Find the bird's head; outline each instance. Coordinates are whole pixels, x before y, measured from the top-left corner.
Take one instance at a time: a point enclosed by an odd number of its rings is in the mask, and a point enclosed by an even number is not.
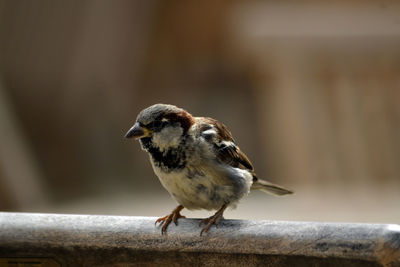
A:
[[[184,110],[175,106],[166,104],[155,104],[141,111],[138,116],[135,123],[128,131],[125,136],[127,138],[132,138],[139,139],[143,142],[153,141],[152,143],[162,149],[179,145],[182,137],[194,123],[194,119],[193,116]]]

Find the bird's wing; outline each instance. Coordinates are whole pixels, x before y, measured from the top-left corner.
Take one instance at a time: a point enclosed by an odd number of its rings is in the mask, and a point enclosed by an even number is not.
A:
[[[216,159],[220,162],[234,167],[248,170],[253,171],[253,167],[250,161],[244,153],[240,149],[235,143],[231,133],[225,125],[212,118],[200,118],[202,122],[204,122],[200,128],[200,135],[204,137],[207,142],[211,143],[216,153]]]
[[[211,144],[216,154],[216,159],[221,163],[227,164],[233,167],[247,170],[253,175],[253,183],[251,189],[258,189],[274,195],[281,195],[292,194],[292,191],[280,186],[264,180],[258,179],[254,171],[254,169],[250,161],[247,157],[236,144],[230,132],[226,126],[211,118],[196,118],[202,122],[200,129],[200,136],[204,137],[205,140]]]

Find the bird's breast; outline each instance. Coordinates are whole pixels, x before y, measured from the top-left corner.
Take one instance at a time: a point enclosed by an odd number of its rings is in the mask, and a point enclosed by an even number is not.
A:
[[[235,204],[244,195],[248,193],[251,185],[244,176],[235,177],[233,182],[224,171],[218,169],[213,167],[208,166],[197,166],[192,168],[188,166],[182,169],[171,172],[166,172],[161,168],[153,164],[153,168],[160,181],[164,187],[178,203],[189,209],[199,209],[214,210],[218,209],[224,204]]]

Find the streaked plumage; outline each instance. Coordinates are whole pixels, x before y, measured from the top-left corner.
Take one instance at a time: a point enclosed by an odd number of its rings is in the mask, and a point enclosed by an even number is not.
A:
[[[172,220],[176,223],[178,218],[182,217],[179,212],[184,208],[194,209],[218,210],[216,214],[202,221],[206,224],[201,233],[207,232],[211,225],[219,222],[226,207],[236,205],[238,201],[252,189],[258,189],[276,195],[283,195],[292,193],[291,191],[279,186],[257,178],[252,165],[250,161],[237,145],[227,127],[215,119],[204,117],[194,117],[188,112],[173,105],[157,104],[147,108],[140,112],[134,125],[126,134],[127,138],[133,137],[140,140],[142,148],[149,153],[152,166],[161,183],[180,205],[169,215],[156,221],[163,223],[162,233],[166,231],[168,225]]]

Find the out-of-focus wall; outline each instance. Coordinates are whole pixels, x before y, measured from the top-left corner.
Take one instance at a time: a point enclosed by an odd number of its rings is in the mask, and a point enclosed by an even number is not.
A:
[[[359,190],[365,190],[364,198],[375,192],[377,200],[383,194],[394,196],[400,192],[400,102],[400,30],[398,17],[400,6],[395,2],[335,2],[326,4],[315,1],[288,2],[258,1],[48,1],[16,1],[0,0],[0,61],[2,117],[7,123],[2,123],[0,163],[0,210],[61,210],[55,207],[90,197],[108,198],[116,195],[145,193],[144,201],[164,193],[139,145],[123,139],[124,134],[134,121],[138,112],[145,107],[158,102],[171,103],[187,109],[194,114],[214,117],[224,122],[232,131],[239,145],[254,163],[258,175],[294,189],[299,194],[285,200],[288,208],[308,195],[312,203],[329,191],[333,200],[345,198]],[[400,218],[399,211],[388,209],[389,219],[391,212]]]
[[[400,111],[400,30],[397,17],[400,11],[400,5],[389,2],[378,4],[370,2],[361,4],[340,2],[325,4],[313,2],[294,3],[258,3],[254,5],[238,5],[234,22],[240,46],[256,67],[259,95],[259,113],[265,116],[260,122],[268,137],[266,143],[268,158],[272,168],[285,177],[296,177],[302,182],[319,186],[342,184],[357,186],[375,186],[400,185],[400,153],[398,140]]]

